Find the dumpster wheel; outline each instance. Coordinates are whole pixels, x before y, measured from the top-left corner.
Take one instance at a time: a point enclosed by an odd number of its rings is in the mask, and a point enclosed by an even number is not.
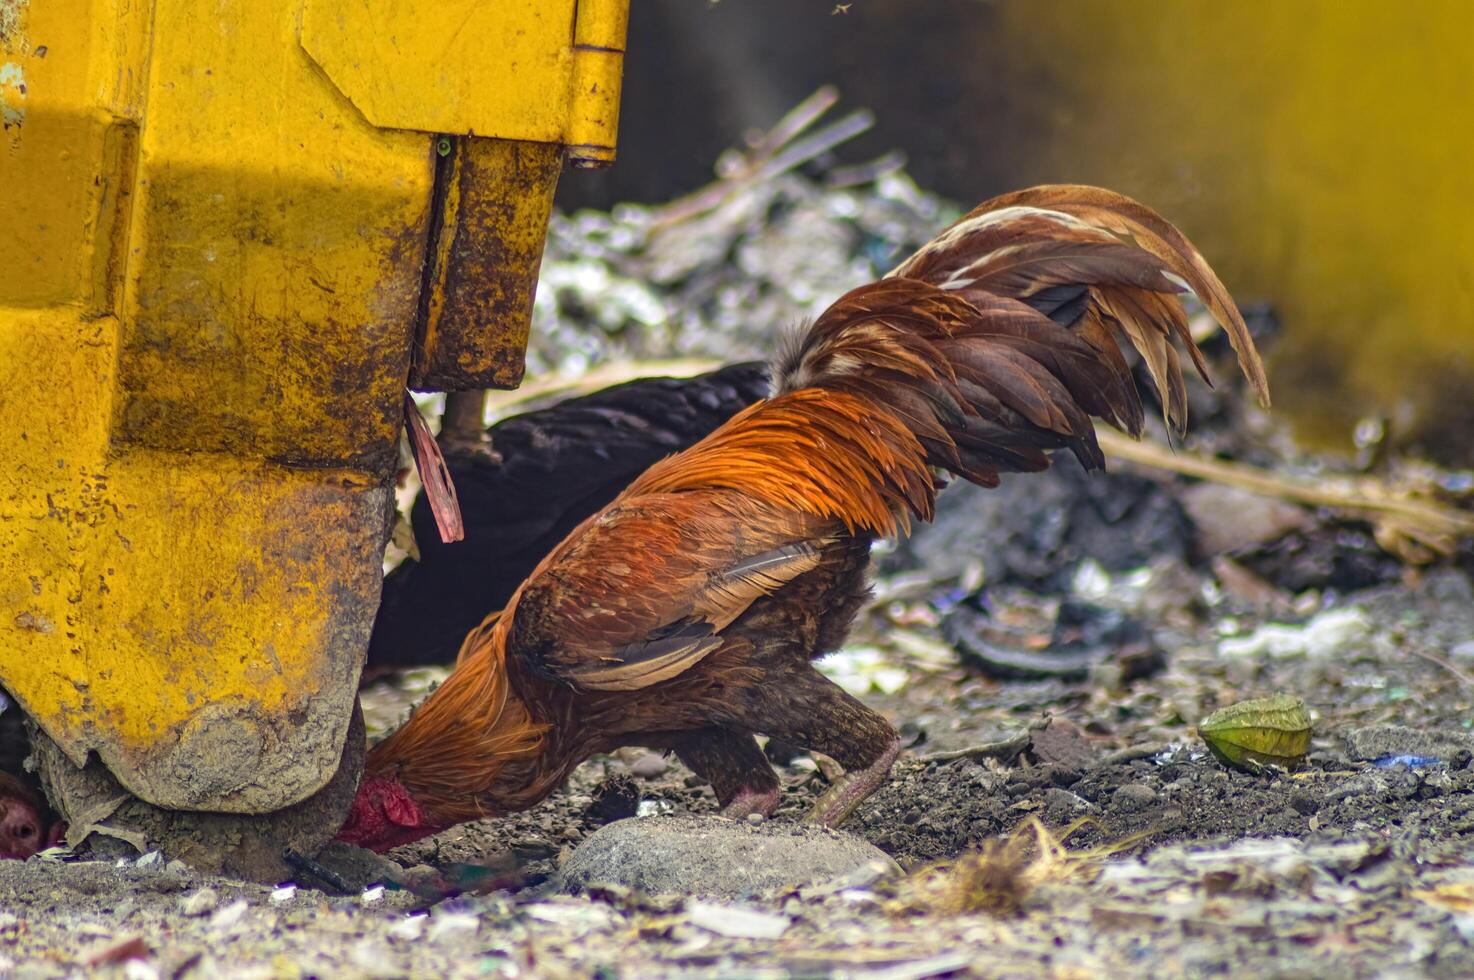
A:
[[[286,848],[311,857],[337,833],[351,805],[366,754],[365,729],[360,706],[356,700],[338,768],[327,784],[307,798],[291,806],[265,814],[232,814],[163,810],[129,794],[94,755],[79,769],[44,732],[32,725],[31,736],[37,770],[52,806],[69,825],[69,839],[77,849],[105,858],[133,855],[136,851],[159,850],[169,859],[179,858],[201,872],[231,875],[272,884],[296,876],[283,857]]]

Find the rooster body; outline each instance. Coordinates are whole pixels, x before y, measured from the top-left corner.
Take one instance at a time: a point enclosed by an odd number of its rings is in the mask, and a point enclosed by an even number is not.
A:
[[[731,365],[693,378],[645,378],[503,420],[486,432],[491,452],[442,447],[466,523],[464,541],[442,543],[427,499],[421,494],[412,509],[412,523],[419,559],[404,561],[386,576],[369,646],[366,672],[453,661],[464,639],[492,609],[501,609],[536,565],[583,519],[608,505],[638,475],[665,456],[696,443],[737,412],[768,394],[767,366],[754,362]]]
[[[1174,294],[1190,287],[1226,328],[1249,378],[1267,403],[1262,367],[1227,292],[1186,238],[1143,205],[1095,187],[1039,187],[984,203],[883,279],[847,293],[787,346],[773,366],[775,397],[744,410],[699,443],[652,466],[605,508],[580,524],[544,559],[507,605],[467,637],[455,670],[401,729],[375,747],[342,839],[383,850],[465,820],[522,810],[547,796],[587,756],[628,744],[671,750],[712,785],[730,815],[772,812],[780,785],[753,738],[762,733],[834,757],[847,771],[815,804],[809,819],[834,826],[885,780],[898,751],[899,738],[888,722],[825,678],[812,661],[839,646],[865,598],[869,545],[931,516],[942,470],[988,487],[1005,471],[1042,471],[1052,450],[1069,449],[1090,469],[1104,465],[1090,415],[1139,434],[1144,411],[1117,337],[1141,353],[1172,429],[1185,424],[1184,379],[1170,338],[1180,338],[1203,369]]]

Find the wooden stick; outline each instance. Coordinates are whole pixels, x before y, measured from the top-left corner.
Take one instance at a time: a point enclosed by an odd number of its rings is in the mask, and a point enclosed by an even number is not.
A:
[[[1440,553],[1451,553],[1459,539],[1474,535],[1474,514],[1412,495],[1410,491],[1391,488],[1383,481],[1369,477],[1333,476],[1313,480],[1282,474],[1241,463],[1230,463],[1187,452],[1175,452],[1154,442],[1133,440],[1119,432],[1097,426],[1098,443],[1108,455],[1137,464],[1226,485],[1264,496],[1289,500],[1311,507],[1326,507],[1354,514],[1376,523],[1389,523],[1391,528]]]

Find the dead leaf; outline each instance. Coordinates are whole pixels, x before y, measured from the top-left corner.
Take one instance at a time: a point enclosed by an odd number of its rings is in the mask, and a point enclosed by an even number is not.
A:
[[[1250,771],[1263,767],[1294,769],[1302,764],[1310,742],[1311,720],[1304,704],[1298,697],[1282,695],[1241,701],[1212,713],[1199,726],[1199,733],[1215,756],[1226,765]]]

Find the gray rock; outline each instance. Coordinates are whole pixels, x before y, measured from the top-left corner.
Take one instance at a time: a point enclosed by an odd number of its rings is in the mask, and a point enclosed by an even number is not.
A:
[[[669,764],[659,753],[647,752],[629,764],[629,772],[635,777],[641,779],[654,779],[664,774],[669,768]]]
[[[350,886],[360,889],[377,882],[401,883],[406,880],[405,870],[399,864],[371,851],[346,843],[334,841],[323,847],[316,856],[317,862],[342,877]],[[315,886],[321,886],[317,881],[308,881]]]
[[[1427,731],[1394,725],[1374,725],[1353,729],[1345,735],[1347,754],[1355,761],[1370,761],[1405,757],[1411,765],[1420,759],[1449,762],[1461,753],[1474,753],[1474,735],[1460,731],[1442,730]]]
[[[1115,791],[1112,797],[1112,805],[1114,809],[1126,812],[1132,812],[1145,809],[1155,804],[1158,798],[1156,791],[1147,785],[1138,783],[1130,783],[1121,786]]]
[[[1031,750],[1040,763],[1078,770],[1090,769],[1098,760],[1098,752],[1085,732],[1077,725],[1063,718],[1050,718],[1045,726],[1033,732],[1031,738]]]
[[[1180,500],[1196,528],[1198,546],[1202,555],[1213,555],[1243,547],[1274,541],[1290,531],[1305,529],[1313,523],[1312,515],[1303,508],[1285,501],[1210,482],[1192,485],[1181,492]]]
[[[564,891],[577,892],[596,884],[614,884],[654,894],[678,894],[709,898],[733,898],[770,889],[796,886],[850,874],[877,859],[895,870],[892,859],[864,840],[841,832],[795,823],[767,821],[757,825],[713,816],[626,819],[604,826],[581,843],[559,870],[556,884]]]
[[[1044,810],[1049,823],[1059,825],[1066,824],[1080,813],[1089,809],[1091,805],[1078,795],[1067,790],[1059,788],[1049,788],[1043,795]]]

